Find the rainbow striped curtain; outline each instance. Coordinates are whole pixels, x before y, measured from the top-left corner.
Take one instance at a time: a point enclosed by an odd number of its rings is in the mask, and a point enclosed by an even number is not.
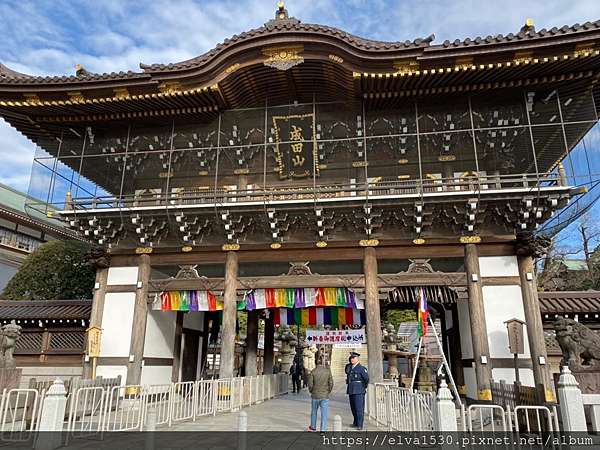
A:
[[[210,291],[205,290],[193,291],[183,290],[185,291],[166,291],[160,293],[160,309],[163,311],[219,311],[223,310],[223,300],[218,298]]]
[[[351,289],[345,288],[284,288],[276,289],[269,288],[265,289],[255,289],[248,292],[243,301],[246,310],[251,311],[256,309],[275,308],[308,308],[318,306],[334,306],[346,308],[364,309],[364,301],[356,298],[355,294]]]
[[[362,325],[366,324],[365,311],[354,308],[338,307],[310,307],[306,308],[277,308],[272,312],[275,325],[303,325],[308,326],[329,325],[333,326],[354,325]]]

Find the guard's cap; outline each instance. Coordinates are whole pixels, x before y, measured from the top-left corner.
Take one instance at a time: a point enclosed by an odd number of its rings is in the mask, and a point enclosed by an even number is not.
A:
[[[356,352],[350,352],[350,357],[360,357],[360,354]]]

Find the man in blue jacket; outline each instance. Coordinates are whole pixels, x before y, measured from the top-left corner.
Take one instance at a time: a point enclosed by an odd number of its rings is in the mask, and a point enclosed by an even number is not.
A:
[[[347,391],[354,420],[351,426],[360,430],[363,428],[364,415],[365,395],[369,380],[367,369],[361,365],[359,360],[360,354],[351,351],[350,356],[350,363],[347,367],[347,377],[346,381],[347,385]]]

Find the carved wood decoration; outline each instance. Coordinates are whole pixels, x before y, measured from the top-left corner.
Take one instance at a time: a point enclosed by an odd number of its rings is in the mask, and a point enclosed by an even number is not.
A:
[[[177,279],[199,279],[200,277],[196,269],[197,265],[181,265],[179,270],[175,277]]]
[[[301,275],[313,275],[309,266],[310,262],[308,261],[306,262],[290,262],[290,267],[287,274],[288,276]]]

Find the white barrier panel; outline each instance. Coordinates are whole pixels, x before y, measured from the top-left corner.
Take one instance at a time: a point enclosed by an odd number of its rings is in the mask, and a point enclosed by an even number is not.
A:
[[[198,417],[236,410],[288,392],[288,374],[277,374],[209,380],[203,380],[157,385],[137,385],[106,387],[81,387],[72,394],[67,425],[68,438],[82,437],[106,431],[124,431],[143,430],[147,427],[148,417],[152,416],[152,426],[170,426],[174,423],[189,420],[194,420]],[[24,392],[10,392],[3,395],[0,409],[3,419],[3,425],[16,431],[23,431],[23,427],[9,406],[15,402],[28,405],[35,396],[35,402],[28,408],[37,410],[37,390],[20,390]],[[19,395],[28,395],[27,401],[14,399]]]
[[[31,432],[36,430],[39,423],[39,416],[41,404],[38,391],[35,389],[4,389],[0,403],[0,429],[2,441],[17,441],[28,440]]]

